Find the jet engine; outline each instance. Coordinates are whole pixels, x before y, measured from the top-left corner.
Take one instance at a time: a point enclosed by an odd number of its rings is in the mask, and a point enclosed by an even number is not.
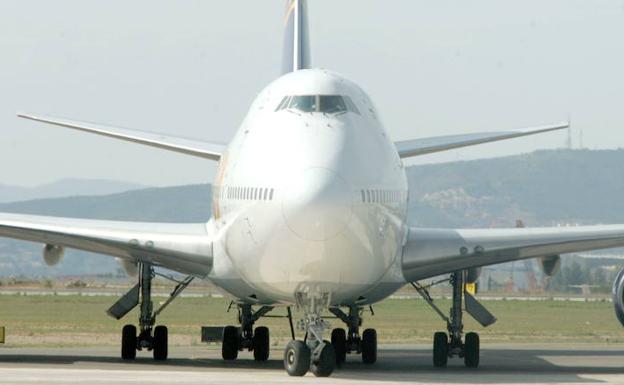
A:
[[[64,255],[65,248],[62,246],[50,244],[46,244],[43,249],[43,256],[45,263],[49,266],[53,266],[59,263]]]
[[[475,283],[478,279],[481,273],[481,267],[476,267],[468,269],[465,272],[465,282],[469,284],[471,284]]]
[[[559,255],[552,256],[544,257],[539,258],[540,263],[543,273],[548,276],[551,277],[558,273],[560,269],[561,265],[561,260]]]
[[[138,275],[138,267],[136,263],[135,262],[120,258],[116,258],[119,263],[128,275],[129,276],[134,277]]]
[[[612,298],[615,310],[616,316],[622,325],[624,325],[624,269],[622,269],[617,275],[614,281],[612,291]]]

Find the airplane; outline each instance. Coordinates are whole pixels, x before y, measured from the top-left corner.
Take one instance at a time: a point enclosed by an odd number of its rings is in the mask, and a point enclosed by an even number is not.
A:
[[[624,225],[491,229],[446,229],[409,227],[407,220],[409,193],[404,161],[409,158],[452,149],[560,130],[568,127],[568,122],[516,130],[392,141],[370,97],[356,83],[337,73],[310,65],[309,34],[306,0],[287,0],[282,75],[264,89],[253,102],[244,121],[229,144],[204,141],[25,113],[17,115],[31,120],[164,149],[218,162],[218,171],[213,184],[212,217],[207,223],[184,224],[123,222],[0,213],[0,236],[44,244],[43,256],[48,265],[58,263],[67,247],[117,257],[129,274],[137,276],[137,284],[107,311],[118,320],[140,304],[139,325],[129,324],[122,328],[121,358],[132,361],[139,350],[152,351],[155,360],[168,358],[168,328],[155,322],[163,307],[155,310],[151,299],[151,282],[160,267],[186,275],[163,306],[171,302],[194,278],[209,280],[231,296],[238,311],[238,325],[221,328],[222,357],[234,361],[242,350],[252,351],[256,361],[266,361],[270,353],[270,329],[255,324],[276,308],[287,309],[292,336],[283,353],[284,367],[290,376],[302,376],[311,371],[315,376],[327,377],[351,354],[358,354],[366,365],[377,361],[377,330],[369,328],[361,331],[365,309],[411,283],[445,320],[447,330],[433,334],[433,365],[445,368],[449,358],[460,357],[469,368],[479,366],[480,339],[476,332],[463,333],[463,307],[485,327],[496,320],[464,287],[477,280],[482,266],[537,257],[546,275],[557,272],[561,254],[624,246]],[[421,280],[448,274],[454,300],[448,315],[436,307]],[[624,323],[624,271],[613,284],[617,317]],[[290,308],[295,305],[302,315],[297,325],[306,338],[296,340]],[[346,325],[332,330],[325,316],[328,312]]]

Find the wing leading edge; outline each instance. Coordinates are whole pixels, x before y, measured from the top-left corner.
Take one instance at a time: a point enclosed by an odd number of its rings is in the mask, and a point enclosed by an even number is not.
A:
[[[101,125],[98,124],[44,116],[22,113],[18,113],[18,116],[27,119],[100,135],[159,148],[186,154],[218,161],[226,150],[226,144],[206,142],[199,140],[178,137],[174,137],[161,134]]]
[[[0,213],[0,236],[5,237],[60,246],[109,255],[133,261],[147,262],[183,273],[200,277],[206,276],[212,270],[212,242],[204,223],[184,224],[105,221]]]
[[[469,268],[495,264],[511,261],[539,257],[545,257],[567,253],[609,248],[624,246],[624,225],[606,225],[600,226],[560,227],[548,228],[473,229],[435,229],[411,228],[403,251],[402,268],[405,279],[409,282]]]
[[[569,123],[560,123],[558,124],[500,132],[485,132],[468,134],[433,137],[411,140],[394,142],[400,157],[403,158],[422,155],[486,143],[510,139],[564,129],[569,127]]]

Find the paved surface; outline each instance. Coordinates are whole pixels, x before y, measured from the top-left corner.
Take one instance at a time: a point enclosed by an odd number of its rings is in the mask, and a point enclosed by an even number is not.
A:
[[[227,363],[221,360],[219,350],[205,347],[171,347],[171,359],[164,363],[156,363],[150,359],[149,354],[140,352],[136,361],[129,363],[119,360],[117,348],[79,348],[65,349],[0,348],[0,384],[114,384],[118,385],[133,384],[301,384],[312,383],[335,384],[412,384],[590,384],[597,383],[624,384],[624,347],[613,347],[602,345],[545,345],[487,347],[482,351],[481,368],[474,370],[466,369],[459,359],[453,359],[447,369],[436,370],[431,365],[430,348],[425,346],[380,346],[379,362],[372,366],[365,366],[354,356],[349,357],[348,362],[329,379],[319,379],[310,374],[303,378],[289,378],[282,369],[281,348],[274,348],[271,361],[263,364],[254,363],[249,353],[242,353],[238,361]]]

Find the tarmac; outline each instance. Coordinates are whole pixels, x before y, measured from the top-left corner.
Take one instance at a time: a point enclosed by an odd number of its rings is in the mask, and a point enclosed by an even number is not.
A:
[[[316,378],[310,373],[303,378],[289,377],[284,371],[282,361],[282,347],[273,347],[271,359],[264,363],[256,363],[249,352],[240,353],[238,361],[224,362],[220,357],[220,350],[213,346],[182,347],[170,346],[170,359],[164,362],[153,362],[150,352],[139,352],[135,361],[127,362],[120,360],[118,348],[0,348],[0,385],[21,384],[113,384],[118,385],[135,384],[306,384],[310,383],[335,384],[501,384],[624,384],[624,346],[602,345],[532,345],[504,345],[482,346],[481,366],[477,369],[466,369],[461,359],[450,359],[447,369],[432,368],[431,348],[425,345],[409,346],[380,346],[377,363],[370,366],[362,364],[358,356],[349,356],[347,362],[329,378]]]

